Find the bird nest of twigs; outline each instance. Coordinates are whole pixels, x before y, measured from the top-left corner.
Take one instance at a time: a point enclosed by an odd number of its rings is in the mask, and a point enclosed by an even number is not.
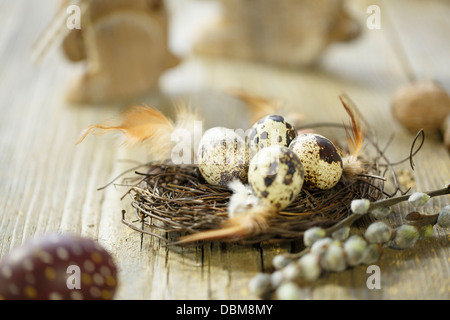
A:
[[[123,198],[130,196],[132,206],[135,210],[135,219],[127,219],[126,212],[122,210],[122,222],[134,230],[157,238],[169,245],[180,244],[179,238],[211,230],[219,230],[229,220],[228,205],[233,192],[226,187],[211,185],[205,181],[196,165],[177,165],[166,162],[151,162],[139,167],[140,171],[129,169],[136,172],[133,183],[127,182],[128,189]],[[394,167],[408,160],[414,169],[413,156],[423,147],[424,135],[421,130],[414,139],[409,156],[395,163],[390,161],[375,141],[367,138],[373,152],[366,150],[364,158],[360,159],[364,166],[364,171],[350,178],[343,177],[333,188],[326,190],[313,190],[303,189],[289,206],[277,213],[268,217],[263,231],[219,239],[223,241],[250,244],[265,242],[274,242],[293,241],[302,239],[304,232],[312,227],[333,228],[341,221],[353,214],[350,203],[356,199],[366,199],[373,201],[392,197],[398,193],[406,194],[408,190],[403,192],[400,188]],[[386,191],[385,185],[389,174],[394,186],[390,193]],[[423,138],[420,145],[414,150],[419,137]]]
[[[210,185],[206,183],[195,165],[187,165],[183,166],[165,163],[149,163],[145,173],[139,173],[140,179],[138,183],[129,187],[128,194],[132,197],[131,206],[135,208],[136,218],[133,222],[125,219],[125,213],[122,221],[131,228],[142,233],[154,236],[168,243],[176,243],[179,235],[192,234],[213,229],[219,229],[228,218],[228,205],[232,192],[226,187]],[[352,200],[365,198],[374,201],[382,197],[382,190],[378,182],[379,178],[368,174],[359,178],[346,183],[342,181],[331,189],[311,191],[303,190],[289,206],[276,215],[269,217],[264,232],[244,237],[237,237],[226,240],[247,243],[257,243],[267,241],[291,241],[301,238],[306,230],[314,226],[329,227],[351,214],[350,204]]]
[[[376,135],[347,97],[339,97],[351,120],[350,129],[345,125],[337,125],[345,130],[347,141],[346,146],[336,143],[342,154],[343,174],[336,186],[326,190],[312,190],[304,188],[288,206],[279,211],[271,207],[258,208],[257,204],[242,215],[234,218],[229,205],[234,193],[230,186],[217,186],[208,183],[201,174],[197,165],[177,165],[168,161],[167,155],[161,160],[142,165],[131,183],[127,182],[128,190],[125,195],[131,196],[131,204],[135,209],[136,218],[130,220],[123,211],[122,222],[134,230],[158,238],[170,245],[205,240],[216,240],[246,243],[255,243],[271,241],[290,241],[301,239],[305,231],[312,227],[333,228],[341,221],[352,214],[351,204],[354,199],[366,199],[373,201],[392,196],[400,190],[395,175],[394,166],[385,155],[386,148],[379,148]],[[123,131],[132,140],[146,141],[150,139],[149,146],[156,150],[156,154],[172,150],[163,143],[174,130],[174,126],[165,116],[153,109],[147,107],[135,109],[126,114],[123,123],[118,126],[110,126],[103,124],[90,126],[82,132],[81,141],[89,133],[99,130],[103,133],[113,130]],[[388,194],[384,189],[387,171],[392,174],[395,185],[394,193]],[[414,144],[420,134],[424,138],[422,131],[414,140],[409,157],[397,163],[410,160],[412,165],[412,157],[420,148],[413,152]],[[181,113],[180,119],[190,118],[191,113]],[[368,150],[366,140],[373,150]],[[145,126],[134,127],[144,122]],[[138,129],[147,128],[143,133]]]

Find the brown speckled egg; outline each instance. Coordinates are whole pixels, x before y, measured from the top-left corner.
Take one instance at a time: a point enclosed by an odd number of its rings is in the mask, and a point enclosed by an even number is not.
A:
[[[225,186],[231,181],[237,178],[243,182],[247,182],[248,162],[248,154],[244,138],[243,138],[231,129],[220,127],[215,127],[205,131],[200,141],[197,156],[199,166],[199,170],[207,182],[213,185],[220,185]]]
[[[343,172],[343,166],[341,157],[335,145],[328,139],[322,135],[310,133],[307,133],[300,135],[292,141],[289,147],[292,150],[298,155],[303,165],[305,172],[305,187],[311,189],[327,190],[335,186],[339,181]]]
[[[273,206],[280,210],[288,206],[300,192],[302,188],[304,180],[304,173],[302,163],[296,154],[291,150],[285,147],[275,145],[261,149],[253,158],[250,163],[248,177],[249,183],[255,195],[259,197],[261,203]]]
[[[48,234],[27,240],[23,245],[13,249],[0,260],[0,300],[89,300],[109,300],[113,298],[118,284],[116,266],[110,254],[94,240],[73,235],[63,234]]]
[[[251,159],[260,149],[273,145],[288,147],[293,139],[297,136],[297,132],[293,125],[286,121],[284,117],[279,115],[269,115],[262,118],[253,125],[250,131],[248,143],[250,156]]]

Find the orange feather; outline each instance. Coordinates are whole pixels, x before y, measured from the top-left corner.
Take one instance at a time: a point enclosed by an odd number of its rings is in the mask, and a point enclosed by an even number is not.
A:
[[[104,134],[116,130],[121,131],[127,138],[129,143],[142,142],[155,136],[158,132],[165,131],[169,131],[173,130],[173,123],[159,111],[147,106],[135,106],[123,113],[123,122],[119,125],[109,125],[105,123],[90,125],[81,132],[80,136],[76,142],[77,145],[84,140],[86,136],[91,133],[96,134]]]
[[[104,123],[91,125],[84,129],[76,142],[77,145],[84,140],[90,133],[99,135],[115,131],[120,131],[125,135],[127,144],[130,145],[138,143],[145,143],[149,153],[153,156],[154,160],[165,161],[170,159],[173,148],[177,142],[173,141],[172,134],[178,130],[182,130],[192,136],[194,133],[195,122],[200,120],[196,111],[192,111],[190,107],[180,103],[175,105],[175,122],[168,118],[164,114],[157,110],[147,106],[133,106],[119,117],[122,119],[120,124],[110,124],[118,121],[118,119],[112,119]],[[192,148],[189,140],[185,147]]]

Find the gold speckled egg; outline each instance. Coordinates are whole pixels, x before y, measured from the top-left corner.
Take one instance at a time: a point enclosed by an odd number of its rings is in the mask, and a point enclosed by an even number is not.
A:
[[[339,181],[343,172],[343,165],[341,157],[335,145],[330,140],[320,134],[307,133],[305,134],[301,134],[292,141],[289,147],[300,159],[303,165],[305,172],[305,187],[311,189],[327,190],[335,186]]]
[[[288,147],[293,139],[297,136],[297,132],[294,127],[294,126],[287,122],[283,116],[277,115],[268,115],[256,122],[252,127],[250,131],[248,143],[249,148],[250,158],[263,148],[273,145],[278,145]]]
[[[288,206],[300,192],[302,188],[304,180],[304,172],[302,164],[297,155],[289,148],[275,145],[261,149],[251,160],[248,173],[248,180],[251,187],[256,196],[260,198],[261,203],[273,206],[280,210]]]
[[[226,186],[231,181],[237,178],[243,182],[247,182],[248,160],[248,154],[245,141],[242,137],[232,130],[224,127],[216,127],[206,130],[200,141],[197,156],[200,172],[207,182],[213,185],[221,185]]]

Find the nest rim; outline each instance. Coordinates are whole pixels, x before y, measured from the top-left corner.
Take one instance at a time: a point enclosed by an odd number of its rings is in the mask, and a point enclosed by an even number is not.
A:
[[[163,241],[168,245],[177,244],[179,237],[213,229],[219,229],[229,218],[227,207],[232,191],[223,186],[214,186],[207,183],[201,175],[196,165],[177,165],[167,162],[151,162],[145,165],[148,170],[144,173],[136,172],[141,178],[130,186],[126,194],[131,197],[131,206],[135,209],[136,219],[132,221],[126,220],[123,212],[122,222],[137,232],[153,236]],[[269,219],[263,233],[254,234],[250,236],[229,238],[220,241],[247,244],[267,242],[278,242],[295,241],[302,238],[304,231],[312,227],[317,226],[325,228],[330,227],[352,214],[350,207],[351,201],[355,199],[368,199],[372,201],[380,199],[383,193],[382,186],[377,186],[377,175],[361,176],[349,181],[341,179],[335,187],[327,190],[309,190],[304,188],[289,206]],[[369,168],[373,171],[377,166],[373,165]]]

